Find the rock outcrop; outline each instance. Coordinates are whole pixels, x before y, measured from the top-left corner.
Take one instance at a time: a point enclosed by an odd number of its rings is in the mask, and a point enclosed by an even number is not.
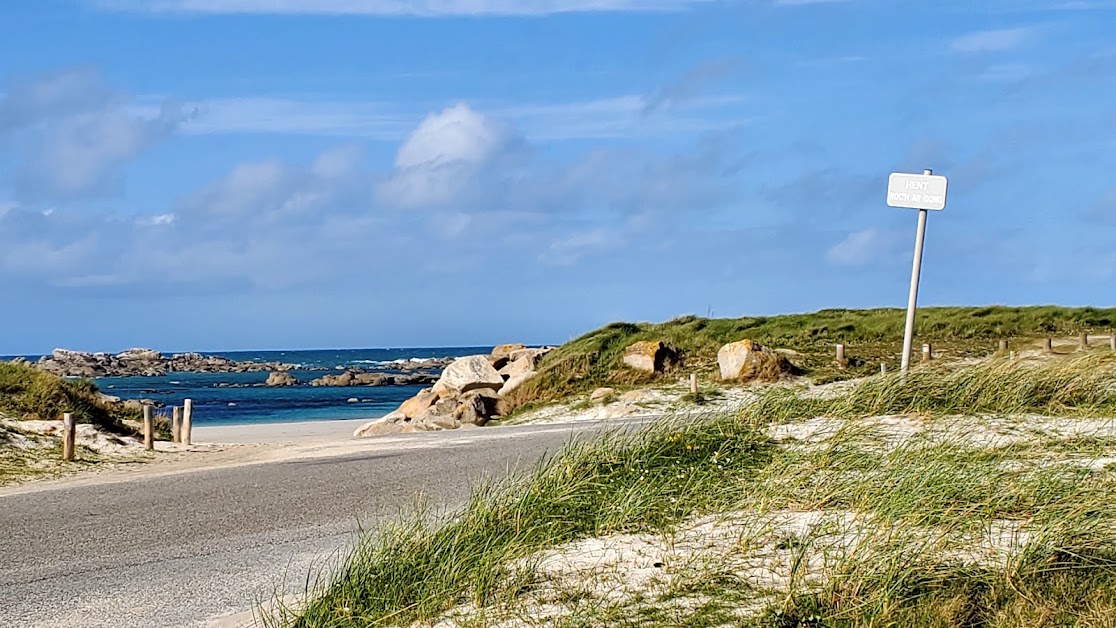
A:
[[[223,373],[234,372],[264,372],[285,371],[297,369],[297,365],[274,362],[240,362],[220,356],[189,353],[166,356],[155,350],[138,348],[128,350],[118,354],[77,352],[64,349],[55,349],[50,356],[44,356],[34,365],[41,370],[63,377],[105,377],[160,376],[173,372]]]
[[[424,385],[435,383],[439,377],[433,373],[416,373],[392,374],[376,372],[371,373],[356,369],[350,369],[340,374],[334,375],[326,375],[310,381],[309,385],[316,387],[338,387],[361,386],[371,387],[384,386]]]
[[[444,390],[453,393],[460,394],[481,389],[499,390],[503,386],[505,381],[485,356],[479,355],[461,358],[446,368],[437,382],[439,393]]]
[[[289,372],[283,371],[277,371],[269,374],[269,376],[265,383],[265,386],[272,387],[282,387],[295,386],[299,383],[296,378],[292,376]]]
[[[500,415],[500,405],[503,397],[536,375],[535,367],[550,348],[530,349],[522,345],[500,345],[489,355],[478,355],[459,358],[448,365],[434,384],[403,403],[397,410],[356,430],[354,437],[366,437],[409,432],[481,427]]]
[[[724,345],[718,352],[718,363],[722,381],[776,380],[786,375],[796,374],[799,370],[782,353],[771,351],[755,343],[750,338]]]
[[[622,359],[624,364],[631,368],[651,374],[661,373],[669,360],[674,358],[674,352],[662,341],[640,341],[633,344],[626,349]]]

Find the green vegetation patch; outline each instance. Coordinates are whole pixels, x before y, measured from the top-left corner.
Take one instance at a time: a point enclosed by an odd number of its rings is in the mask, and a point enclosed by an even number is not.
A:
[[[507,592],[508,565],[539,550],[584,537],[623,531],[663,529],[697,513],[715,512],[741,499],[742,479],[767,462],[771,451],[765,438],[726,416],[713,421],[683,425],[667,421],[635,434],[612,434],[593,442],[575,442],[526,477],[479,488],[459,516],[448,524],[432,526],[416,515],[365,539],[327,588],[319,593],[298,616],[273,619],[291,626],[376,626],[432,619],[455,604],[468,600],[482,606]]]
[[[786,388],[767,391],[739,413],[662,422],[640,431],[575,442],[527,475],[476,489],[468,505],[451,520],[432,523],[419,512],[366,537],[328,583],[313,589],[300,610],[280,611],[267,619],[268,625],[306,628],[402,625],[435,621],[454,608],[478,608],[462,625],[496,623],[510,614],[531,621],[529,595],[543,585],[529,568],[538,552],[583,538],[630,532],[671,533],[677,525],[704,514],[850,513],[862,530],[823,562],[807,560],[809,552],[828,551],[814,534],[846,534],[842,531],[789,533],[776,545],[796,571],[812,569],[811,577],[792,577],[786,590],[771,592],[713,560],[675,578],[667,597],[648,597],[637,591],[621,599],[594,597],[589,587],[547,592],[547,603],[569,612],[557,625],[836,627],[869,626],[1111,626],[1116,613],[1116,473],[1072,458],[1076,454],[1112,456],[1108,437],[1083,435],[1058,441],[1065,459],[1053,459],[1036,445],[1050,442],[1050,434],[999,447],[910,436],[898,444],[880,436],[863,417],[916,412],[927,424],[944,424],[956,415],[1020,413],[1095,416],[1115,411],[1116,358],[1084,353],[1078,357],[1034,363],[1001,360],[954,368],[927,367],[914,370],[903,383],[897,376],[878,377],[855,384],[833,399],[806,398]],[[770,424],[793,426],[818,417],[850,426],[823,440],[771,442],[763,435]],[[726,551],[742,553],[764,545],[743,538]],[[985,551],[975,539],[986,539],[999,549]]]
[[[0,410],[16,419],[39,420],[59,420],[65,412],[72,412],[78,423],[88,423],[121,434],[134,434],[133,430],[123,423],[124,418],[136,418],[137,413],[116,409],[100,400],[98,390],[92,382],[67,380],[28,366],[4,363],[0,363]]]
[[[905,320],[904,309],[872,309],[868,310],[822,310],[817,313],[731,319],[711,319],[687,316],[664,323],[613,323],[563,345],[545,357],[539,369],[539,375],[516,390],[509,401],[513,407],[552,402],[602,386],[627,386],[651,383],[655,377],[622,366],[623,351],[636,341],[665,341],[677,354],[678,360],[668,366],[667,376],[675,376],[683,372],[716,373],[716,354],[723,345],[747,338],[766,346],[799,352],[793,360],[813,381],[824,382],[879,373],[881,362],[897,371]],[[952,307],[919,309],[917,341],[934,343],[936,352],[954,357],[986,357],[997,350],[999,339],[1027,340],[1097,331],[1108,332],[1116,323],[1116,309],[1036,307]],[[834,344],[847,344],[849,364],[844,369],[835,364]]]

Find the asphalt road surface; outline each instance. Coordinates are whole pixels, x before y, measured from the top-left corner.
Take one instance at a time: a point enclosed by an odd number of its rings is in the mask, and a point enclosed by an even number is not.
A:
[[[307,576],[341,558],[359,530],[413,506],[416,494],[426,494],[431,505],[459,506],[477,479],[505,475],[509,468],[522,468],[559,449],[573,434],[602,429],[600,424],[542,425],[408,435],[404,447],[377,446],[372,438],[367,451],[353,455],[241,466],[0,496],[0,627],[130,628],[211,626],[223,616],[251,609],[257,601],[304,590]]]

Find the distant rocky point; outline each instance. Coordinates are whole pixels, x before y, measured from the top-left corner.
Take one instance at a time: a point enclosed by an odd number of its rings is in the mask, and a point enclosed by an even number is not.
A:
[[[173,372],[217,373],[286,371],[297,369],[299,365],[274,362],[240,362],[219,356],[188,353],[166,356],[156,350],[135,348],[117,354],[101,353],[88,353],[56,348],[50,356],[43,356],[35,364],[22,359],[15,360],[53,374],[65,377],[105,377],[160,376]]]

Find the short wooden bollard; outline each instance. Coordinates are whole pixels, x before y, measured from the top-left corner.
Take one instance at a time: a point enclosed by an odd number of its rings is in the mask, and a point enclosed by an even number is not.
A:
[[[1009,350],[1009,341],[1006,339],[1001,339],[999,342],[999,348],[998,350],[1000,354],[1007,354]]]
[[[1111,350],[1116,351],[1116,331],[1114,331],[1110,333],[1110,346]]]
[[[181,442],[181,408],[175,405],[172,409],[172,442],[177,443]]]
[[[848,364],[846,353],[846,348],[844,344],[836,344],[836,360],[838,365],[843,368],[847,366]]]
[[[154,449],[154,426],[153,409],[151,405],[145,404],[143,408],[144,445],[146,450],[150,451]]]
[[[64,413],[63,422],[63,460],[66,462],[71,462],[75,460],[76,438],[76,426],[72,413]]]
[[[1048,354],[1053,353],[1053,348],[1052,339],[1046,338],[1043,342],[1043,351]]]
[[[881,375],[885,375],[887,374],[887,370],[886,363],[881,362],[880,367],[880,371]]]
[[[690,393],[696,395],[698,392],[698,384],[697,377],[696,373],[690,373]]]
[[[1084,350],[1089,348],[1089,336],[1087,332],[1082,332],[1080,336],[1080,348]]]
[[[922,349],[922,362],[927,363],[933,361],[933,352],[931,344],[923,344]]]
[[[182,419],[181,434],[180,442],[188,446],[191,444],[192,433],[192,423],[193,401],[187,398],[184,403]]]

